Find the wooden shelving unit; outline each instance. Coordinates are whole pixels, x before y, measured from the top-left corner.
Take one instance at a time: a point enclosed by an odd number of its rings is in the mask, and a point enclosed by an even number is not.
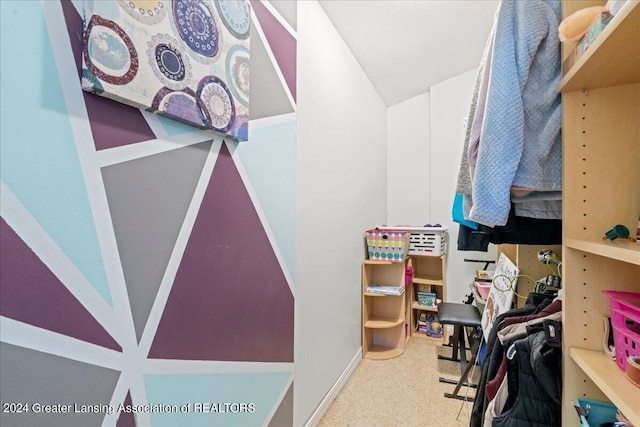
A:
[[[638,388],[633,385],[625,376],[614,361],[606,357],[603,352],[573,348],[570,351],[571,358],[589,377],[615,404],[629,419],[635,425],[640,425],[640,418],[638,415]]]
[[[417,292],[421,287],[426,288],[430,293],[435,293],[437,298],[445,302],[446,255],[436,256],[426,256],[411,255],[408,262],[414,269],[411,285],[407,290],[410,297],[410,318],[409,323],[410,335],[413,336],[442,342],[443,338],[433,338],[417,331],[417,324],[420,313],[437,313],[437,307],[432,307],[419,304]]]
[[[602,318],[610,315],[610,301],[601,291],[607,289],[640,292],[640,244],[626,241],[603,241],[604,234],[616,224],[622,224],[635,234],[640,213],[640,45],[640,2],[630,0],[613,19],[586,53],[564,72],[560,86],[563,102],[563,279],[564,296],[563,317],[563,426],[578,426],[579,422],[572,401],[581,397],[612,402],[636,425],[640,425],[640,389],[632,385],[614,362],[602,353]],[[563,18],[587,6],[602,5],[604,1],[564,0]]]
[[[640,10],[635,0],[630,0],[626,7],[622,9],[602,32],[594,43],[573,65],[570,69],[564,71],[563,77],[560,83],[560,91],[567,92],[587,88],[592,89],[637,83],[640,79],[640,45],[637,41],[638,35],[637,29],[640,24]],[[569,9],[573,11],[589,6],[578,6],[579,3],[591,5],[603,4],[599,1],[565,0],[564,15]]]
[[[498,246],[498,260],[500,253],[504,253],[519,269],[519,274],[524,276],[517,281],[516,288],[517,295],[515,299],[517,308],[525,305],[527,295],[534,290],[535,283],[526,276],[536,279],[542,278],[552,273],[556,274],[557,268],[554,264],[553,268],[540,262],[537,257],[540,250],[550,250],[556,253],[560,258],[562,255],[562,245],[526,245],[502,244]]]
[[[406,292],[401,295],[384,295],[366,292],[367,286],[374,284],[400,286],[405,287],[405,263],[396,263],[365,260],[362,264],[362,293],[363,297],[362,310],[362,347],[363,357],[377,360],[394,358],[404,353],[408,337],[407,316],[407,303]]]

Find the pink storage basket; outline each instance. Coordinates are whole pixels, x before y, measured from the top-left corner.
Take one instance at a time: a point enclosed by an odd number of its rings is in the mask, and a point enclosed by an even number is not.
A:
[[[616,361],[621,370],[626,371],[628,356],[640,356],[640,293],[606,290],[602,292],[610,298],[611,310],[611,315],[614,337],[614,342],[616,353]]]
[[[409,243],[409,231],[405,230],[376,228],[374,229],[366,230],[366,238],[368,250],[368,256],[370,260],[377,261],[389,261],[395,263],[403,263],[408,253]]]
[[[492,282],[489,282],[475,281],[474,284],[478,292],[482,298],[486,301],[490,292],[492,286]]]

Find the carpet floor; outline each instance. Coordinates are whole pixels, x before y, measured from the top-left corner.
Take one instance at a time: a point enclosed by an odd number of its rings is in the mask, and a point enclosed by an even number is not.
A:
[[[437,355],[451,356],[451,349],[431,340],[413,337],[408,341],[405,353],[397,358],[382,361],[363,359],[346,383],[319,423],[318,427],[438,427],[467,426],[472,405],[456,399],[444,398],[444,392],[452,393],[455,385],[438,382],[439,377],[449,378],[457,381],[460,376],[460,363],[437,359]],[[458,394],[471,397],[475,396],[475,390],[463,387]],[[479,375],[479,367],[475,366],[472,383],[477,383]]]

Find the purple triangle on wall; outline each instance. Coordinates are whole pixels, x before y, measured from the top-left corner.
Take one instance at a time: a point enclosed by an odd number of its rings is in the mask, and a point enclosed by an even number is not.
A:
[[[156,139],[155,135],[144,118],[140,110],[84,91],[84,98],[96,149],[99,150],[132,144],[134,143]],[[80,90],[80,77],[82,73],[82,52],[83,20],[70,0],[61,0],[71,47],[75,60],[78,73],[78,90]]]
[[[124,412],[123,410],[118,418],[116,425],[116,427],[136,427],[135,412]],[[123,404],[128,407],[132,405],[132,400],[131,395],[129,390]]]
[[[0,281],[0,312],[2,316],[118,351],[123,351],[120,346],[82,305],[4,220],[0,218]]]
[[[223,144],[181,261],[148,357],[169,359],[280,362],[293,362],[294,298],[247,191],[226,146]]]
[[[296,100],[297,96],[296,84],[297,80],[296,67],[297,45],[297,41],[268,10],[260,1],[252,0],[251,5],[263,30],[280,69],[294,100]]]

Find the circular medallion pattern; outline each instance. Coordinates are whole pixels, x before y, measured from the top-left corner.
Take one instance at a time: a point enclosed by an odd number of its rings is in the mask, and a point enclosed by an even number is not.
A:
[[[187,46],[196,53],[208,58],[214,57],[218,52],[219,42],[219,32],[212,12],[207,5],[201,0],[173,0],[173,12],[174,22],[180,36]]]
[[[248,135],[249,119],[247,115],[243,114],[237,116],[233,126],[230,132],[231,135],[236,137],[241,141],[248,141]]]
[[[224,82],[219,78],[215,76],[206,76],[198,83],[197,97],[198,101],[205,116],[205,120],[208,126],[218,131],[226,133],[232,128],[235,117],[235,106],[230,91]]]
[[[190,84],[192,77],[192,70],[188,55],[184,55],[181,51],[179,41],[167,34],[158,34],[151,37],[147,44],[148,48],[146,52],[148,57],[148,61],[154,73],[158,79],[163,85],[175,90],[181,90]]]
[[[250,58],[249,50],[242,46],[236,45],[231,48],[227,56],[226,63],[226,68],[227,80],[233,93],[240,103],[246,106],[249,106],[249,102],[250,66],[249,68]]]
[[[83,90],[92,92],[98,94],[104,93],[104,88],[98,79],[87,69],[83,68],[82,71],[81,86]]]
[[[117,0],[117,4],[129,15],[138,21],[145,24],[155,24],[163,20],[167,14],[166,5],[167,1],[157,0]]]
[[[93,15],[88,24],[84,36],[84,49],[83,53],[85,62],[89,71],[99,79],[110,84],[119,85],[127,84],[134,78],[138,70],[138,56],[132,41],[122,28],[112,21],[104,19],[97,15]]]
[[[167,87],[162,87],[155,96],[152,102],[152,111],[162,113],[200,127],[205,127],[202,112],[196,100],[195,94],[192,89],[186,88],[180,91],[174,91]]]
[[[250,9],[248,0],[216,0],[215,3],[219,14],[222,18],[223,23],[232,35],[239,39],[245,39],[249,37],[250,29]]]

